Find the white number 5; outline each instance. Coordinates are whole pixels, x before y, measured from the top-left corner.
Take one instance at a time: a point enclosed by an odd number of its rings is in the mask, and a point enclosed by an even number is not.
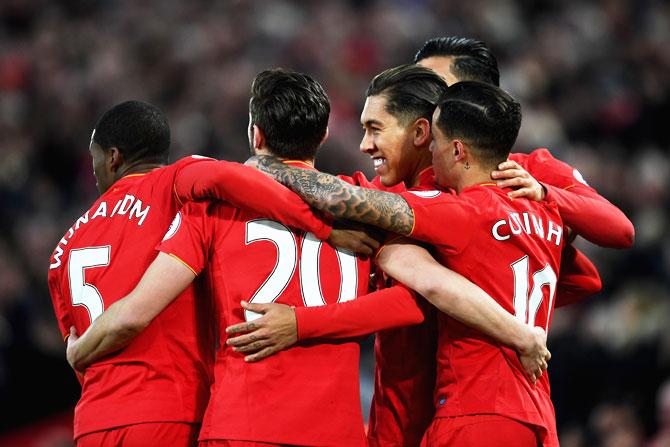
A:
[[[68,264],[68,270],[71,298],[73,306],[83,305],[87,310],[89,314],[91,323],[103,313],[104,309],[104,303],[101,295],[97,288],[93,285],[85,282],[85,270],[89,268],[108,266],[110,261],[111,246],[102,246],[77,249],[73,249],[70,253]]]

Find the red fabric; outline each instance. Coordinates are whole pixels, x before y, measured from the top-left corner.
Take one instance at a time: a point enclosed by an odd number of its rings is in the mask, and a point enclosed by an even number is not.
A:
[[[183,222],[174,236],[161,244],[160,249],[181,259],[199,273],[206,267],[205,277],[216,303],[219,331],[223,333],[226,326],[244,321],[245,317],[239,304],[242,299],[257,302],[275,301],[297,307],[322,304],[321,293],[326,303],[335,303],[342,292],[344,301],[367,292],[370,263],[341,251],[338,255],[333,248],[308,235],[290,230],[283,225],[251,212],[238,209],[224,203],[213,204],[192,204],[184,208]],[[300,343],[261,362],[250,364],[243,361],[244,357],[222,343],[215,360],[215,379],[210,400],[203,423],[200,439],[240,440],[321,446],[342,445],[352,446],[365,445],[365,437],[360,409],[358,376],[359,346],[355,341],[346,340],[338,343]]]
[[[298,340],[304,340],[315,338],[329,338],[333,339],[357,337],[386,329],[418,324],[424,321],[423,309],[414,292],[402,285],[398,285],[359,297],[355,300],[342,303],[335,306],[304,307],[296,308],[296,317],[298,329]]]
[[[555,206],[521,199],[509,200],[505,191],[491,183],[467,188],[458,195],[444,193],[428,198],[408,192],[402,194],[414,211],[415,221],[412,237],[432,244],[440,263],[472,280],[511,313],[524,312],[517,318],[548,330],[554,306],[556,276],[559,271],[563,236],[562,221]],[[526,377],[515,352],[440,312],[438,316],[438,366],[435,400],[437,418],[486,413],[497,414],[542,427],[555,435],[555,420],[546,373],[534,387]],[[554,286],[542,286],[545,282]]]
[[[510,159],[517,162],[540,182],[544,184],[547,191],[546,199],[557,203],[564,223],[586,239],[601,246],[616,248],[631,248],[634,238],[634,227],[628,218],[615,206],[598,194],[596,190],[586,184],[578,170],[567,164],[554,158],[547,149],[541,148],[533,151],[529,154],[516,153],[510,154]]]
[[[162,238],[180,206],[173,193],[175,180],[184,168],[204,163],[202,159],[190,157],[142,175],[129,175],[114,183],[73,226],[60,241],[52,256],[48,280],[54,308],[62,335],[66,337],[72,324],[81,335],[91,323],[90,309],[94,317],[105,308],[132,291],[146,269],[156,257],[155,246]],[[84,434],[124,425],[152,422],[200,422],[208,397],[212,351],[208,340],[207,305],[201,300],[196,300],[194,289],[190,287],[169,306],[125,349],[97,361],[86,370],[82,380],[82,395],[75,409],[74,424],[75,439]],[[82,300],[85,305],[73,304],[72,287],[75,291],[74,302]],[[107,266],[101,257],[109,256]]]
[[[599,292],[603,286],[598,272],[596,268],[586,256],[572,245],[567,245],[563,250],[561,257],[560,275],[557,287],[555,308],[575,303],[580,301]]]
[[[294,447],[288,444],[283,444],[249,441],[227,440],[205,440],[199,442],[198,446],[201,447]]]
[[[421,299],[420,304],[424,311],[425,320],[422,324],[377,332],[375,343],[375,375],[374,392],[371,404],[369,419],[368,442],[370,446],[417,446],[434,415],[433,395],[436,373],[436,355],[437,337],[436,308]],[[434,173],[431,166],[421,172],[418,180],[419,186],[411,189],[417,191],[434,189]],[[391,192],[401,192],[405,190],[405,184],[397,184]],[[380,185],[380,177],[376,177],[372,183]],[[386,274],[377,270],[377,275],[383,279]],[[394,282],[387,279],[380,282],[388,285]]]
[[[466,416],[443,418],[436,418],[426,433],[421,445],[423,447],[451,446],[456,447],[479,447],[483,446],[492,447],[538,447],[542,435],[538,433],[536,428],[511,419],[495,415],[473,415]]]
[[[256,169],[238,163],[208,159],[204,162],[184,168],[175,182],[175,190],[179,199],[183,202],[205,198],[216,198],[227,201],[231,205],[252,211],[279,221],[291,227],[314,233],[321,240],[326,240],[329,236],[332,228],[327,220],[315,212],[293,192]]]
[[[144,423],[120,427],[115,429],[90,433],[79,438],[76,443],[76,447],[162,447],[166,446],[175,447],[195,447],[197,443],[198,432],[201,427],[197,424],[175,423]]]

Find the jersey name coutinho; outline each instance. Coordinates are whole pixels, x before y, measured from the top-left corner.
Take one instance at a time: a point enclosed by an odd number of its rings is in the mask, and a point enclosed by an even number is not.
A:
[[[542,217],[530,212],[524,212],[520,213],[512,212],[505,217],[495,222],[491,228],[491,232],[494,238],[499,241],[504,241],[509,239],[513,236],[535,236],[548,241],[553,242],[556,246],[560,246],[563,230],[562,225],[557,224],[550,220],[545,221]]]

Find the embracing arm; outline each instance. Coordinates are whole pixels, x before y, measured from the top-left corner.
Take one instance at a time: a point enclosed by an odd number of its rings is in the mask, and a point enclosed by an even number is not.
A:
[[[245,357],[245,361],[254,362],[262,359],[294,344],[298,341],[315,338],[325,338],[336,339],[357,337],[382,330],[422,323],[424,316],[420,303],[414,293],[402,285],[398,285],[368,294],[349,301],[323,306],[294,308],[279,303],[257,304],[242,303],[243,308],[264,315],[254,321],[237,324],[227,328],[226,332],[229,336],[238,335],[226,341],[235,351],[245,353],[255,353]]]
[[[413,231],[414,217],[411,208],[401,196],[391,193],[363,188],[351,185],[329,174],[292,167],[285,164],[273,157],[267,156],[257,156],[250,159],[258,169],[270,175],[302,197],[308,204],[320,210],[328,212],[337,218],[351,220],[371,225],[403,235],[408,235]]]
[[[415,244],[410,240],[398,240],[385,246],[379,254],[377,260],[381,268],[393,278],[413,289],[434,305],[439,310],[453,318],[493,338],[517,351],[524,367],[531,378],[542,373],[539,368],[546,369],[546,361],[550,356],[546,348],[546,333],[540,328],[533,328],[519,321],[479,287],[461,275],[446,268],[437,262],[426,249]]]
[[[164,253],[160,253],[149,267],[135,289],[125,297],[111,305],[101,316],[97,318],[81,337],[77,338],[72,329],[68,340],[67,355],[68,361],[75,370],[81,371],[101,357],[122,348],[127,345],[167,306],[193,281],[195,274],[176,258]]]
[[[578,185],[570,189],[559,188],[548,184],[543,184],[547,191],[546,199],[555,202],[558,206],[563,221],[579,234],[592,243],[605,247],[614,248],[629,248],[633,245],[635,234],[633,225],[623,212],[603,197],[589,189]]]
[[[576,232],[591,242],[604,247],[617,248],[630,248],[634,242],[635,231],[631,222],[622,211],[581,180],[573,173],[577,170],[556,159],[547,150],[537,150],[532,157],[511,154],[521,163],[525,158],[527,165],[529,158],[535,161],[525,168],[514,160],[508,160],[500,164],[497,170],[492,172],[492,178],[499,180],[498,185],[502,187],[514,187],[519,189],[510,193],[510,197],[519,197],[523,195],[533,200],[545,199],[556,203],[564,222]],[[529,171],[535,171],[539,176],[540,184]],[[532,194],[521,194],[527,190]]]
[[[281,222],[289,226],[313,233],[321,240],[327,239],[331,231],[331,225],[313,210],[294,193],[257,170],[238,163],[215,160],[204,160],[186,166],[180,170],[175,180],[175,194],[180,203],[209,199],[216,199],[226,201],[234,206],[244,209],[248,209]]]

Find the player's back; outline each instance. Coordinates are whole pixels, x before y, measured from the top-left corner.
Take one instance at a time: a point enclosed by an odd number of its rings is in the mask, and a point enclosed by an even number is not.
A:
[[[176,164],[138,175],[129,175],[115,182],[72,227],[60,241],[51,259],[49,285],[60,328],[64,338],[69,332],[69,327],[74,326],[80,335],[104,310],[132,290],[157,254],[155,247],[162,239],[179,206],[173,194],[174,179],[178,169],[196,160],[185,159]],[[207,401],[212,352],[207,340],[211,340],[205,321],[199,321],[207,304],[195,299],[193,288],[189,288],[124,349],[96,361],[85,370],[82,380],[82,395],[75,410],[75,438],[87,433],[119,426],[147,422],[200,422]]]
[[[555,206],[521,199],[511,200],[502,189],[490,184],[466,188],[457,196],[443,193],[431,198],[415,198],[409,193],[404,194],[416,213],[414,237],[431,242],[435,245],[436,255],[443,264],[471,280],[494,298],[508,311],[524,322],[548,330],[554,305],[555,288],[559,271],[561,250],[563,243],[563,225]],[[515,352],[481,333],[443,314],[439,314],[438,369],[435,400],[436,416],[453,416],[488,413],[500,414],[555,431],[554,415],[549,396],[549,384],[545,374],[535,387],[527,379]],[[442,230],[425,219],[429,215],[442,225]]]
[[[369,276],[369,261],[360,259],[347,251],[335,249],[310,234],[293,230],[276,221],[224,204],[188,204],[184,209],[183,223],[176,235],[162,244],[161,250],[180,258],[198,274],[206,267],[206,277],[216,302],[219,332],[223,334],[226,326],[255,318],[254,313],[245,314],[240,305],[241,300],[257,303],[277,302],[295,306],[315,306],[353,299],[367,291]],[[203,423],[200,439],[229,439],[317,446],[366,445],[359,396],[359,344],[355,341],[317,341],[303,342],[257,363],[246,363],[243,355],[222,343],[216,356],[212,394]]]

